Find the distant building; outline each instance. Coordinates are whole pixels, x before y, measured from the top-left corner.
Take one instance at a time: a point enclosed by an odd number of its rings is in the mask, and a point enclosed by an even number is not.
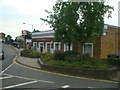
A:
[[[90,42],[85,43],[82,51],[84,53],[82,54],[88,53],[91,57],[100,58],[107,58],[108,55],[113,54],[117,54],[120,50],[120,27],[105,24],[104,27],[104,29],[103,36],[102,36],[97,40],[96,44],[94,44]],[[36,32],[32,33],[32,45],[34,49],[42,52],[45,50],[47,52],[51,52],[52,54],[55,50],[59,50],[64,52],[67,51],[68,51],[68,46],[67,44],[63,44],[60,42],[56,42],[54,38],[54,32],[55,34],[54,30],[50,30],[46,31]],[[79,52],[80,50],[80,44],[77,42],[73,42],[71,45],[71,46],[70,50],[77,51]]]
[[[24,41],[24,37],[22,36],[17,36],[16,39],[16,41]]]
[[[30,33],[28,30],[22,30],[22,35],[26,35]]]
[[[22,35],[21,36],[17,36],[14,43],[16,47],[18,44],[19,44],[21,48],[23,48],[24,38]]]
[[[5,34],[1,32],[0,35],[0,41],[6,42],[5,41]]]

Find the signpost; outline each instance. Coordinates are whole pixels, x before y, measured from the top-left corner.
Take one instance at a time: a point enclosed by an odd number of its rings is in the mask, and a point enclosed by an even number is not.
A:
[[[24,49],[26,49],[26,35],[28,34],[28,30],[22,30],[22,36],[24,36]]]

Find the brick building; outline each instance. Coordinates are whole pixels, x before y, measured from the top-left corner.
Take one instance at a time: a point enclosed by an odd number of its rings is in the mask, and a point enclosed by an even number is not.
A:
[[[105,25],[104,28],[104,32],[102,37],[97,40],[96,44],[90,43],[92,42],[85,43],[85,44],[82,51],[84,52],[82,53],[88,53],[91,57],[100,58],[107,58],[107,55],[112,54],[117,54],[120,50],[120,28],[116,26],[109,25]],[[33,48],[37,50],[42,52],[44,51],[53,53],[55,50],[68,51],[68,46],[67,44],[63,44],[60,42],[56,42],[54,38],[54,30],[47,30],[49,31],[44,31],[32,33],[32,42]],[[77,42],[73,42],[75,43],[71,44],[70,50],[76,51],[80,51],[80,44]]]

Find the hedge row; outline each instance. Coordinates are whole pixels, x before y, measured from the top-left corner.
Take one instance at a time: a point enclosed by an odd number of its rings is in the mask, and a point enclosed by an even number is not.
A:
[[[63,52],[57,51],[53,53],[55,54],[47,53],[44,54],[38,51],[32,50],[24,50],[22,51],[21,52],[21,56],[33,58],[41,58],[43,61],[44,62],[51,65],[66,66],[77,67],[92,68],[110,68],[112,66],[119,67],[120,65],[120,59],[116,58],[101,59],[97,59],[91,58],[89,55],[85,54],[87,55],[83,55],[83,60],[81,60],[81,54],[77,52],[71,52],[73,51],[67,52]]]
[[[40,57],[42,53],[34,50],[22,50],[21,52],[21,56],[32,58],[40,58]]]

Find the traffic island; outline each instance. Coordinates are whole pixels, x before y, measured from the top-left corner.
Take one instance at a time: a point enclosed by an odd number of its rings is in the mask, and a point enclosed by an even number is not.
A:
[[[38,61],[41,67],[41,69],[54,72],[66,74],[77,76],[87,77],[94,78],[105,79],[109,79],[110,80],[112,78],[116,78],[117,76],[117,68],[116,67],[109,69],[96,69],[82,68],[67,67],[63,66],[57,66],[44,64],[40,59],[39,57]]]

